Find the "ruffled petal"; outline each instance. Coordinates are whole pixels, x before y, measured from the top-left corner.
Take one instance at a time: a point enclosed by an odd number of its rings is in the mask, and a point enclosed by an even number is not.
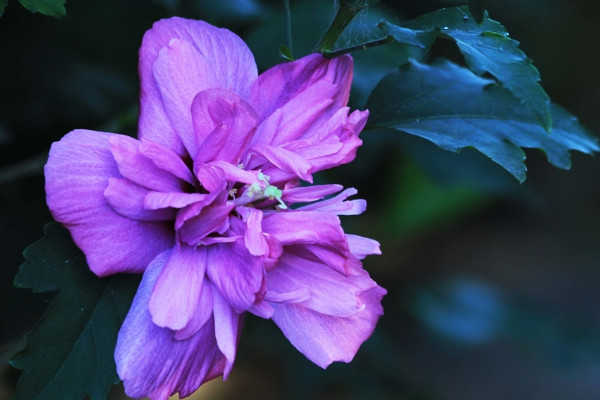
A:
[[[183,329],[193,317],[199,302],[200,290],[205,277],[206,263],[206,249],[202,247],[195,248],[178,244],[172,251],[155,284],[148,304],[148,308],[152,316],[152,320],[156,325],[174,330]]]
[[[175,333],[175,339],[180,340],[188,339],[190,337],[200,330],[209,320],[213,314],[213,293],[210,282],[206,279],[204,279],[199,289],[198,304],[195,311],[187,325],[183,329],[179,330]]]
[[[311,165],[305,158],[283,148],[271,146],[264,144],[258,144],[252,147],[251,151],[265,158],[276,167],[285,171],[291,172],[298,177],[308,182],[312,182],[311,169]]]
[[[148,222],[131,220],[116,213],[105,199],[104,192],[108,185],[110,178],[122,178],[110,149],[109,139],[112,135],[107,133],[82,130],[75,130],[52,145],[45,169],[47,203],[54,218],[65,225],[70,231],[74,241],[84,253],[91,270],[100,277],[121,272],[142,272],[148,264],[157,254],[173,245],[174,234],[170,225],[163,222]]]
[[[335,361],[350,362],[353,358],[361,345],[372,333],[379,318],[383,313],[380,301],[387,292],[378,285],[360,294],[360,301],[366,306],[363,310],[348,317],[339,317],[322,314],[300,304],[282,303],[271,303],[274,312],[271,318],[279,327],[290,342],[311,361],[324,368]]]
[[[259,210],[251,208],[247,208],[247,214],[246,218],[247,228],[244,237],[244,243],[250,254],[254,256],[263,256],[269,254],[269,245],[262,231],[262,221],[263,213]]]
[[[140,139],[146,139],[162,145],[183,156],[186,152],[183,144],[173,128],[162,101],[159,86],[154,78],[153,65],[159,56],[160,50],[170,45],[172,39],[178,39],[182,42],[190,43],[203,60],[198,67],[202,69],[182,71],[186,75],[195,75],[202,79],[202,85],[193,89],[197,92],[211,88],[223,88],[231,90],[246,99],[257,76],[256,64],[250,51],[240,38],[228,30],[216,28],[204,22],[179,18],[171,18],[156,22],[144,36],[140,50],[139,71],[141,83],[139,134]]]
[[[207,60],[195,49],[192,43],[179,39],[171,39],[167,45],[160,50],[157,58],[153,65],[153,75],[167,116],[175,132],[179,137],[190,155],[195,156],[197,149],[193,131],[191,106],[194,97],[201,91],[214,86],[216,82]]]
[[[321,263],[307,260],[290,254],[285,254],[281,259],[278,267],[269,272],[267,280],[269,290],[285,293],[292,293],[302,289],[309,290],[310,295],[307,299],[295,302],[322,314],[341,317],[347,317],[362,311],[365,307],[358,295],[364,290],[353,281],[358,279],[367,280],[371,286],[377,285],[369,278],[364,276],[344,275],[329,268]]]
[[[240,240],[239,242],[216,244],[208,247],[207,273],[212,283],[220,292],[223,297],[227,302],[236,312],[240,313],[248,310],[255,301],[262,286],[264,273],[261,258],[250,255]]]
[[[257,117],[251,106],[233,92],[223,89],[211,89],[199,93],[194,99],[192,105],[192,115],[195,137],[198,148],[194,158],[195,165],[214,160],[220,160],[234,164],[238,164],[247,147],[249,141],[255,131],[257,123]]]
[[[148,189],[134,183],[126,179],[110,178],[108,181],[108,185],[104,192],[104,197],[113,210],[120,215],[134,220],[145,221],[174,221],[176,212],[172,209],[147,209],[145,206],[145,200],[148,194],[150,193]]]
[[[334,101],[332,98],[337,94],[337,87],[328,82],[317,82],[292,98],[286,103],[269,115],[261,122],[253,139],[253,143],[261,143],[273,145],[280,145],[297,139],[309,132],[316,126],[320,125],[338,110],[332,108]]]
[[[141,141],[139,148],[140,153],[148,158],[159,168],[187,182],[192,185],[194,184],[194,178],[190,170],[179,156],[171,150],[155,143],[146,141]]]
[[[213,289],[213,303],[215,326],[215,334],[218,346],[220,350],[226,358],[227,362],[223,374],[225,380],[227,378],[233,366],[236,354],[238,339],[238,330],[242,316],[234,311],[228,303],[221,295],[219,290]]]
[[[162,253],[148,266],[128,314],[119,332],[115,353],[118,376],[123,380],[126,393],[135,398],[148,397],[153,400],[165,400],[169,395],[179,392],[181,397],[189,396],[203,383],[223,374],[226,361],[216,342],[213,317],[194,335],[185,340],[176,340],[173,331],[167,328],[162,328],[154,324],[147,306],[154,286],[163,267],[169,258],[171,252],[167,251]]]
[[[147,192],[143,200],[144,207],[148,210],[157,210],[167,208],[172,208],[179,209],[195,203],[204,201],[207,196],[206,194],[196,193],[187,193],[173,192],[169,193],[150,191]]]
[[[310,202],[322,199],[324,197],[342,190],[344,186],[335,184],[330,184],[328,185],[320,185],[302,186],[290,188],[283,190],[282,199],[284,201],[293,203],[302,202]]]
[[[201,212],[196,216],[185,221],[182,226],[178,230],[180,240],[191,245],[196,245],[208,235],[215,232],[219,234],[225,233],[229,228],[229,220],[228,216],[235,205],[220,205],[218,206],[212,206],[203,208]]]
[[[359,259],[364,259],[368,255],[381,255],[380,244],[376,241],[372,239],[356,235],[346,234],[350,251],[353,255]]]
[[[142,142],[130,137],[123,135],[111,135],[109,139],[110,144],[110,148],[116,162],[119,171],[122,176],[137,184],[153,190],[167,192],[176,192],[185,190],[186,182],[167,171],[160,168],[150,159],[141,153],[140,149]]]
[[[274,213],[264,217],[262,225],[264,232],[270,235],[285,248],[285,251],[310,260],[322,262],[337,272],[346,274],[346,264],[349,253],[347,241],[339,219],[335,214],[309,211],[290,211],[286,212]]]
[[[308,146],[304,146],[295,150],[300,155],[309,160],[314,172],[330,168],[351,162],[355,157],[357,148],[362,145],[362,140],[358,137],[366,123],[368,116],[368,111],[355,111],[347,116],[348,108],[342,108],[328,121],[308,134],[302,136],[302,139],[313,142]]]
[[[366,201],[362,199],[346,200],[349,197],[356,194],[357,190],[354,188],[348,188],[336,196],[322,201],[317,202],[298,208],[298,210],[307,211],[315,211],[335,214],[340,215],[358,215],[362,213],[366,210]]]
[[[260,75],[253,86],[250,101],[259,116],[261,121],[305,91],[319,85],[320,81],[338,87],[333,97],[327,90],[321,98],[333,98],[332,108],[336,109],[347,105],[352,79],[352,71],[353,65],[352,58],[346,55],[329,60],[318,54],[312,54],[292,62],[280,64],[266,71]],[[316,103],[321,99],[314,97],[312,104]]]

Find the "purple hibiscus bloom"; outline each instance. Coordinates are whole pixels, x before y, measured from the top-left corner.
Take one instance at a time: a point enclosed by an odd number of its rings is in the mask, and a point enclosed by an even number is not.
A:
[[[362,268],[361,259],[370,254],[381,254],[377,241],[343,233],[338,215],[356,215],[366,210],[365,200],[347,200],[357,191],[336,185],[301,186],[301,181],[312,182],[312,173],[351,161],[361,140],[357,137],[367,120],[368,111],[349,112],[347,104],[352,76],[352,59],[346,55],[329,61],[317,53],[273,68],[258,76],[253,56],[241,39],[229,31],[198,21],[173,18],[157,22],[145,35],[140,52],[141,95],[138,139],[109,133],[75,129],[53,145],[45,168],[47,203],[54,217],[65,225],[84,254],[92,271],[100,277],[121,272],[143,273],[143,279],[119,334],[115,355],[118,373],[129,396],[165,399],[174,392],[187,397],[203,383],[222,374],[226,378],[234,363],[241,319],[246,312],[274,321],[294,346],[323,369],[335,360],[349,362],[373,330],[382,310],[380,302],[385,293]]]

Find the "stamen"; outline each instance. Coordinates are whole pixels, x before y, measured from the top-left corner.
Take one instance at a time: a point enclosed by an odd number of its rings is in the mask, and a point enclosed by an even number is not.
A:
[[[287,209],[287,205],[281,199],[282,195],[282,191],[274,185],[269,185],[270,177],[259,171],[257,177],[261,183],[255,182],[250,185],[246,190],[245,194],[253,200],[257,200],[263,198],[267,198],[270,200],[276,200],[279,204],[277,207],[280,209]]]

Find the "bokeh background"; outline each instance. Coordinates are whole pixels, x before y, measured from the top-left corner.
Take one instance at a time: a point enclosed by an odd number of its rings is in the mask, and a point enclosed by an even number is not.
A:
[[[600,399],[600,207],[599,160],[574,153],[571,171],[553,169],[539,151],[527,151],[528,179],[523,185],[475,151],[445,152],[423,140],[396,133],[364,132],[364,143],[354,163],[320,175],[317,179],[356,187],[370,205],[365,215],[344,219],[345,230],[379,239],[384,255],[365,260],[366,269],[389,292],[383,301],[385,312],[372,338],[364,344],[352,364],[334,364],[325,371],[309,362],[287,342],[274,324],[250,316],[246,319],[235,368],[227,382],[212,381],[194,395],[199,399]],[[135,135],[137,112],[137,53],[142,36],[155,20],[174,15],[199,19],[233,30],[248,42],[261,70],[280,62],[278,47],[285,42],[282,2],[254,0],[108,0],[66,1],[67,18],[58,19],[30,13],[11,0],[0,20],[0,250],[0,399],[10,398],[20,372],[7,366],[8,359],[22,344],[21,338],[42,314],[51,297],[13,288],[12,280],[22,260],[21,251],[42,235],[42,224],[51,220],[44,198],[42,170],[50,144],[77,127]],[[541,72],[543,86],[554,101],[571,111],[593,132],[600,133],[600,33],[597,20],[600,4],[597,0],[487,0],[490,16],[503,23]],[[462,60],[451,43],[439,42],[428,56],[400,46],[355,53],[355,84],[352,95],[353,108],[363,107],[375,83],[409,57],[428,59],[439,56]],[[389,0],[361,13],[338,44],[344,46],[373,37],[375,23],[382,18],[399,22],[461,1]],[[297,58],[309,52],[326,28],[333,11],[334,0],[291,0],[294,50]],[[110,392],[113,399],[124,399],[120,386]]]

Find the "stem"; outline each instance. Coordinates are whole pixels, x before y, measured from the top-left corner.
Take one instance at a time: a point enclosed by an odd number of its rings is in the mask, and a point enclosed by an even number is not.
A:
[[[284,15],[286,34],[286,43],[288,48],[293,55],[292,35],[291,20],[291,16],[290,5],[289,0],[284,0]]]
[[[340,0],[335,2],[339,4],[335,15],[327,30],[319,42],[312,51],[316,52],[327,53],[331,51],[335,43],[344,30],[356,15],[363,9],[380,1],[378,0]]]
[[[322,54],[327,58],[334,58],[339,56],[357,51],[365,50],[368,48],[374,47],[387,44],[393,42],[394,38],[391,36],[387,36],[387,37],[368,42],[365,42],[361,44],[343,49],[331,52],[323,52]]]

